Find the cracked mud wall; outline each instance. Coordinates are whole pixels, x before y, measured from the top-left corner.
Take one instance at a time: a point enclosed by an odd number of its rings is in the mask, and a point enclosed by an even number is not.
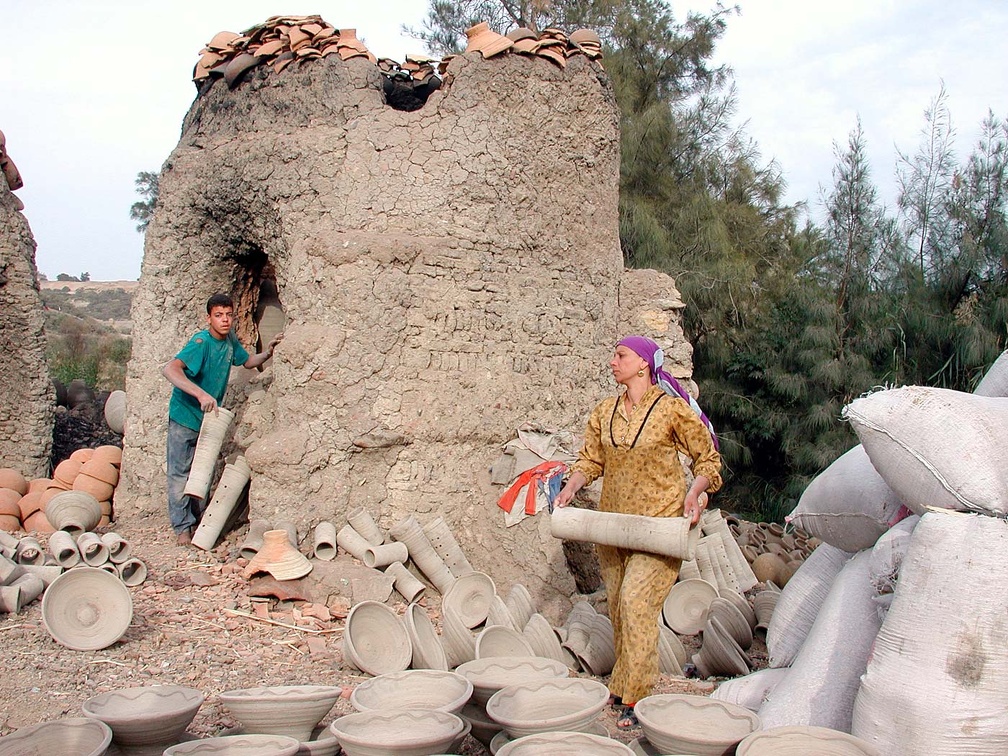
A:
[[[39,293],[35,260],[35,242],[28,223],[22,212],[23,205],[0,176],[0,466],[14,467],[28,478],[48,476],[49,472],[54,417],[55,399],[45,354],[46,345],[41,298]]]
[[[342,523],[349,508],[366,506],[385,530],[409,513],[423,522],[442,514],[476,568],[492,574],[501,589],[520,579],[542,600],[569,595],[575,587],[543,515],[506,530],[495,501],[502,491],[489,483],[488,467],[521,423],[582,431],[591,406],[613,388],[606,364],[616,339],[631,330],[649,333],[671,347],[669,363],[683,377],[689,376],[690,348],[681,335],[681,304],[671,279],[652,272],[624,272],[618,237],[618,112],[608,79],[599,65],[579,55],[563,71],[545,60],[511,56],[488,60],[468,53],[452,60],[443,86],[420,111],[401,112],[384,105],[380,72],[363,58],[342,62],[334,56],[277,74],[260,69],[234,92],[219,81],[197,98],[185,120],[181,140],[162,170],[159,205],[148,230],[141,279],[133,306],[134,344],[127,379],[129,401],[123,474],[116,501],[119,516],[164,516],[164,443],[169,386],[158,370],[201,325],[205,299],[218,288],[237,295],[237,333],[246,345],[255,344],[259,287],[273,280],[287,320],[284,341],[263,373],[236,369],[225,405],[239,410],[234,438],[253,468],[250,504],[255,517],[294,519],[303,532],[323,518]]]

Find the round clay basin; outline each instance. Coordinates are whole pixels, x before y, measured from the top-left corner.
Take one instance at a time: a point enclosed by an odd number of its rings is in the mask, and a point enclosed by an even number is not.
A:
[[[14,732],[0,739],[0,756],[25,756],[31,754],[60,754],[78,756],[101,756],[106,753],[112,739],[112,730],[102,721],[81,717],[57,720],[20,728]]]
[[[688,579],[674,584],[663,604],[662,615],[667,626],[675,632],[685,635],[695,635],[703,629],[709,605],[718,595],[716,587],[701,579]]]
[[[341,717],[330,725],[330,729],[339,741],[346,756],[426,756],[430,754],[447,752],[452,744],[465,728],[463,721],[457,715],[434,710],[414,711],[394,710],[358,712]]]
[[[356,686],[351,695],[350,702],[357,711],[400,709],[418,710],[433,709],[457,714],[469,700],[473,691],[473,685],[466,677],[453,672],[423,669],[416,669],[389,673],[368,680]]]
[[[505,657],[501,656],[475,660],[461,664],[456,668],[456,672],[469,680],[473,686],[472,701],[484,706],[493,694],[506,687],[544,680],[567,678],[569,673],[567,665],[557,660],[538,657]]]
[[[789,726],[773,728],[753,733],[745,738],[738,746],[736,752],[740,756],[804,756],[809,753],[819,756],[880,756],[881,752],[873,745],[849,734],[827,728],[810,726]]]
[[[544,680],[506,687],[491,696],[487,703],[487,714],[502,725],[511,737],[515,738],[547,731],[578,731],[586,729],[603,709],[609,696],[608,687],[593,679],[569,678],[565,679]]]
[[[298,753],[300,745],[299,741],[291,737],[279,735],[255,734],[241,734],[195,740],[171,746],[163,751],[163,756],[294,756]]]
[[[375,601],[363,601],[352,607],[345,621],[343,644],[345,657],[359,669],[374,676],[407,669],[412,659],[412,644],[405,626],[396,613],[385,604]]]
[[[174,685],[163,685],[122,689],[97,695],[84,702],[82,708],[85,716],[102,721],[112,729],[115,744],[129,746],[155,744],[176,744],[204,701],[204,694],[196,689]]]
[[[340,745],[334,734],[327,727],[320,729],[316,728],[313,732],[313,739],[309,741],[302,741],[296,756],[335,756],[340,750]]]
[[[42,606],[42,618],[47,630],[57,642],[72,649],[83,651],[103,649],[118,641],[129,627],[133,614],[132,599],[128,589],[116,575],[94,567],[77,567],[63,573],[50,584],[43,595]]]
[[[475,654],[477,659],[499,657],[536,656],[528,640],[519,632],[511,627],[500,625],[492,625],[483,629],[476,638],[475,645]]]
[[[450,607],[465,627],[471,629],[484,622],[487,618],[491,601],[496,594],[495,584],[488,574],[477,572],[471,572],[457,578],[442,599],[443,613]]]
[[[537,733],[536,735],[524,736],[520,739],[512,738],[506,730],[502,730],[493,737],[488,747],[492,755],[495,756],[507,745],[521,739],[542,736],[585,734],[603,738],[611,738],[606,728],[601,722],[595,721],[588,725],[584,730],[576,732],[572,731],[562,731],[546,733]]]
[[[483,705],[471,701],[459,712],[459,716],[469,723],[471,727],[471,734],[485,746],[489,747],[492,739],[495,735],[502,731],[501,725],[489,718]]]
[[[576,732],[550,732],[531,735],[516,739],[502,746],[497,752],[497,756],[628,756],[633,753],[629,747],[606,736]]]
[[[636,703],[635,712],[646,737],[660,752],[668,754],[689,753],[698,756],[720,756],[732,750],[736,744],[761,726],[759,716],[745,708],[703,696],[676,694],[661,694],[645,697]]]
[[[221,692],[219,699],[242,724],[245,732],[251,734],[264,734],[289,736],[299,741],[309,741],[313,729],[331,709],[342,692],[342,688],[337,686],[305,685],[293,685],[239,689]]]

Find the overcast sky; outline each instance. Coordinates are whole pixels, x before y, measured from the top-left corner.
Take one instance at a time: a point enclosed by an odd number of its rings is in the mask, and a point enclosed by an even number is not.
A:
[[[426,0],[385,0],[380,3],[316,1],[308,8],[261,0],[0,0],[5,42],[0,49],[0,127],[26,184],[18,193],[38,245],[36,262],[45,275],[90,273],[94,280],[136,279],[139,275],[143,243],[127,213],[136,196],[133,182],[139,170],[157,171],[178,141],[182,119],[195,96],[190,72],[204,43],[220,30],[240,31],[276,14],[319,14],[338,27],[354,27],[375,54],[400,60],[422,47],[398,31],[402,24],[418,26],[427,8]],[[963,160],[977,136],[979,122],[991,107],[999,117],[1008,117],[1008,4],[999,0],[833,0],[741,0],[742,14],[731,18],[715,59],[734,68],[739,104],[738,119],[760,146],[764,159],[777,159],[788,185],[787,201],[809,200],[813,213],[818,207],[819,187],[829,185],[836,141],[844,143],[860,114],[876,180],[888,205],[894,202],[895,145],[911,152],[918,142],[924,111],[944,80]],[[690,8],[707,11],[710,3],[673,1],[677,17]]]

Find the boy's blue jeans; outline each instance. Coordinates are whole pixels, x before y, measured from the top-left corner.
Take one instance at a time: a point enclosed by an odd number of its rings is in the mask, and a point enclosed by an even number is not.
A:
[[[167,437],[167,491],[169,520],[174,531],[178,534],[194,529],[198,523],[203,511],[202,502],[183,493],[189,476],[199,432],[188,428],[169,419]]]

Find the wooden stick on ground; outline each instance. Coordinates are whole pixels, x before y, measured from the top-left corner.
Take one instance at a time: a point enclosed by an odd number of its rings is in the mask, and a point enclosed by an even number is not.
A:
[[[306,628],[266,618],[261,618],[253,614],[236,610],[225,608],[224,611],[229,614],[281,627],[307,633],[322,635],[342,632],[343,628],[323,629]]]

